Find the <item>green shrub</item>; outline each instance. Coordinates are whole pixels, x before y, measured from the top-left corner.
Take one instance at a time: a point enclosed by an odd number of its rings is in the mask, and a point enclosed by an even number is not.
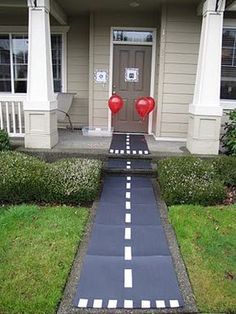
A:
[[[0,129],[0,151],[3,151],[10,150],[10,143],[8,133],[4,130]]]
[[[9,202],[30,202],[34,201],[41,202],[76,203],[93,201],[99,191],[101,168],[102,164],[100,161],[85,159],[72,159],[62,160],[52,164],[48,164],[38,158],[16,152],[0,152],[0,201]]]
[[[15,202],[19,202],[38,201],[47,200],[48,196],[48,184],[46,180],[49,167],[48,168],[47,164],[37,158],[33,157],[23,154],[15,152],[0,152],[0,200],[4,201]]]
[[[222,202],[225,197],[225,191],[224,186],[218,175],[215,167],[212,162],[195,157],[172,157],[160,161],[158,169],[160,186],[161,187],[162,195],[168,205],[181,204],[197,204],[208,205]]]
[[[212,160],[214,166],[217,173],[218,173],[220,180],[222,180],[226,186],[227,185],[236,186],[236,156],[220,156]]]
[[[101,174],[102,162],[97,160],[85,159],[80,159],[72,158],[58,161],[52,164],[51,175],[51,183],[53,199],[58,201],[65,202],[86,202],[94,200],[99,190],[100,184],[100,178]]]
[[[226,148],[226,153],[230,155],[235,155],[236,157],[236,109],[231,111],[226,115],[229,115],[229,121],[225,123],[225,128],[224,126],[225,133],[222,137],[221,140],[222,138],[223,147]]]

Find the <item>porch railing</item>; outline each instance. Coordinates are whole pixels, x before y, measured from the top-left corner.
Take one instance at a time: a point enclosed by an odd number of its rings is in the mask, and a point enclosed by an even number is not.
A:
[[[23,137],[25,132],[24,125],[24,116],[23,105],[23,101],[7,101],[3,100],[5,101],[0,101],[0,129],[5,129],[8,133],[10,137]]]

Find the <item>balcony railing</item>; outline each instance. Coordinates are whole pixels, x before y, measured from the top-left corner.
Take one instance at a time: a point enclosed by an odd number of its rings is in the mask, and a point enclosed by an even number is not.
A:
[[[5,101],[0,101],[0,129],[5,129],[8,133],[10,137],[24,137],[25,130],[24,125],[24,116],[23,105],[23,101],[7,101],[3,100]]]

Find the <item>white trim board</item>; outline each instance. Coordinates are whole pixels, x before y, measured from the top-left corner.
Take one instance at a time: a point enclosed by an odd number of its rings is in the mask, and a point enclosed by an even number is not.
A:
[[[159,137],[155,136],[152,132],[151,136],[152,135],[156,141],[161,141],[165,142],[163,141],[172,142],[187,142],[187,139],[185,138],[176,138],[172,137],[174,138],[170,137]]]
[[[230,100],[221,100],[220,102],[221,106],[223,109],[224,110],[231,110],[236,109],[236,100],[232,100],[228,99]]]
[[[150,92],[150,96],[154,98],[155,83],[156,61],[156,43],[157,39],[156,38],[157,30],[156,28],[134,27],[121,27],[117,26],[115,27],[111,27],[110,30],[110,48],[109,69],[109,97],[113,96],[112,95],[113,73],[113,50],[114,44],[117,44],[117,41],[113,41],[113,31],[118,29],[119,30],[127,30],[148,31],[152,31],[153,33],[153,41],[148,43],[145,43],[145,45],[152,46],[151,68]],[[152,112],[149,116],[148,121],[148,134],[152,134],[152,128],[153,114]],[[111,130],[112,124],[112,117],[111,112],[108,107],[108,130]],[[140,42],[128,42],[129,45],[144,45],[144,43]],[[125,42],[119,42],[120,45],[127,45],[127,42],[123,41]]]

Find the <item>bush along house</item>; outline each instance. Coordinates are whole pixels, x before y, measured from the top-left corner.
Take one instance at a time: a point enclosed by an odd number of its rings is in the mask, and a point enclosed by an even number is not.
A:
[[[194,154],[218,154],[220,133],[225,111],[236,108],[236,1],[214,0],[121,0],[113,1],[101,0],[97,1],[89,0],[0,0],[0,127],[6,129],[11,136],[24,136],[26,148],[52,148],[58,143],[58,127],[66,127],[67,119],[58,119],[57,109],[60,97],[73,95],[67,110],[74,126],[80,128],[85,126],[112,129],[118,132],[140,132],[153,135],[156,140],[185,141],[189,151]],[[134,102],[141,96],[155,97],[157,106],[142,123],[136,112]],[[124,99],[124,105],[119,113],[112,116],[108,106],[108,98],[115,93]]]

